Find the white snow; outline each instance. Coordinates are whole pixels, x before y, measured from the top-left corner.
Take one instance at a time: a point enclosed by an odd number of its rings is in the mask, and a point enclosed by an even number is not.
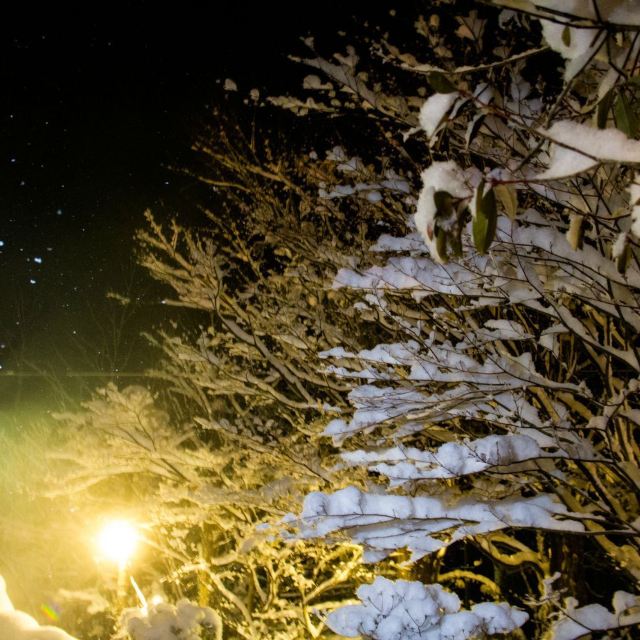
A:
[[[4,578],[0,575],[0,640],[77,640],[62,630],[56,627],[46,625],[42,626],[32,617],[26,613],[15,610],[6,590],[6,584]]]
[[[459,166],[453,161],[446,162],[436,162],[422,172],[421,177],[423,186],[418,199],[414,221],[416,227],[425,242],[434,261],[441,262],[442,260],[437,251],[435,229],[436,205],[434,199],[435,193],[439,191],[446,191],[455,199],[467,199],[473,196],[473,187],[469,183],[469,178]]]
[[[638,6],[637,0],[619,0],[616,2],[610,2],[609,5],[611,8],[607,20],[615,24],[633,26],[640,26],[640,12]]]
[[[444,589],[441,585],[400,580],[394,581],[378,576],[373,583],[359,587],[357,594],[363,604],[343,606],[327,616],[327,625],[335,632],[348,637],[365,636],[374,640],[464,640],[499,633],[506,633],[521,627],[528,619],[528,614],[504,603],[482,603],[474,605],[471,610],[462,610],[460,601],[457,595]]]
[[[418,414],[423,420],[438,421],[456,416],[475,418],[499,414],[491,420],[502,422],[508,418],[508,413],[487,404],[488,394],[494,399],[513,394],[520,395],[524,384],[560,389],[575,393],[583,393],[583,389],[574,384],[556,382],[540,375],[532,365],[531,356],[526,352],[517,357],[505,354],[479,361],[464,351],[464,343],[455,346],[433,334],[425,339],[422,349],[418,350],[418,343],[379,345],[374,349],[353,354],[341,349],[324,352],[323,356],[338,356],[341,362],[353,359],[352,369],[344,366],[328,367],[327,371],[345,378],[365,378],[371,381],[390,381],[399,378],[393,367],[402,366],[408,370],[401,376],[403,380],[418,383],[409,388],[405,386],[379,386],[368,384],[354,388],[349,394],[349,401],[355,410],[349,422],[342,418],[330,422],[323,433],[333,436],[336,444],[357,432],[368,432],[380,425],[401,424],[403,420],[411,420]],[[484,334],[485,339],[501,339],[503,328]],[[443,391],[433,391],[433,383],[450,383],[450,387]],[[512,416],[513,424],[522,424],[522,417]]]
[[[538,9],[547,9],[560,15],[570,15],[597,21],[599,17],[604,21],[619,25],[640,25],[640,17],[637,0],[599,0],[597,15],[592,2],[585,2],[581,0],[532,0]]]
[[[401,485],[411,481],[429,479],[448,479],[470,474],[479,473],[498,466],[502,467],[539,458],[568,457],[565,452],[557,449],[557,445],[549,452],[544,451],[536,440],[528,435],[502,435],[494,434],[473,441],[445,443],[433,452],[418,449],[414,447],[393,447],[388,449],[369,451],[360,450],[343,453],[341,457],[349,464],[366,464],[370,469],[386,476],[391,482],[391,486]]]
[[[566,59],[573,60],[591,52],[598,35],[598,29],[594,28],[582,28],[570,27],[561,22],[556,22],[542,19],[541,23],[543,36],[547,43],[551,48],[559,53]],[[563,0],[568,4],[572,1],[570,0]]]
[[[508,320],[488,320],[482,328],[473,331],[469,331],[463,340],[456,345],[457,349],[461,350],[469,348],[476,348],[483,343],[510,340],[528,340],[534,337],[526,331],[522,325],[514,321]]]
[[[551,495],[540,494],[530,498],[510,498],[499,500],[466,499],[451,503],[444,498],[429,496],[414,497],[382,493],[370,494],[349,486],[332,494],[313,492],[306,496],[300,517],[290,516],[286,521],[297,523],[300,538],[320,538],[338,532],[346,533],[356,542],[363,545],[365,561],[378,561],[394,551],[405,548],[411,552],[412,562],[456,541],[467,537],[512,527],[521,527],[571,532],[583,532],[585,526],[579,521],[580,515],[571,513]]]
[[[628,243],[628,232],[621,232],[616,238],[611,250],[612,256],[614,260],[622,256],[625,249]]]
[[[578,602],[571,597],[567,599],[562,617],[552,625],[549,635],[550,640],[575,640],[583,637],[593,631],[603,631],[621,628],[628,626],[640,624],[640,596],[618,590],[613,597],[613,613],[600,604],[591,604],[578,608]]]
[[[640,174],[636,173],[635,172],[633,180],[628,187],[629,199],[631,210],[631,232],[636,238],[640,238]]]
[[[386,262],[363,271],[346,268],[340,269],[333,283],[334,289],[345,286],[363,289],[382,301],[387,290],[406,290],[417,301],[439,294],[451,295],[470,300],[469,307],[475,309],[503,304],[522,304],[547,315],[558,324],[561,320],[567,329],[574,331],[578,326],[565,309],[558,308],[558,314],[541,303],[550,295],[568,292],[586,296],[600,309],[615,316],[620,313],[629,324],[640,331],[640,315],[634,311],[637,306],[632,288],[640,288],[640,273],[632,262],[624,275],[618,272],[614,263],[596,248],[586,244],[579,250],[571,246],[563,231],[530,209],[519,214],[518,220],[510,221],[503,217],[498,218],[498,231],[491,258],[470,253],[463,261],[443,265],[424,257],[405,255],[393,255]],[[415,233],[402,240],[385,237],[381,243],[380,250],[415,252]],[[615,354],[640,369],[632,353],[619,351]],[[616,283],[616,300],[611,298],[607,282]],[[515,266],[511,259],[514,245],[518,247],[518,260]],[[581,339],[588,339],[587,331],[580,329]],[[640,186],[633,189],[634,194],[640,195]]]
[[[640,163],[640,141],[630,139],[621,131],[615,128],[597,129],[585,124],[569,121],[557,121],[548,129],[540,129],[539,133],[552,141],[550,154],[551,162],[548,168],[534,177],[539,180],[546,180],[564,178],[586,171],[596,166],[602,161],[606,161],[626,163]]]
[[[335,185],[329,190],[324,187],[320,187],[318,191],[319,197],[323,199],[335,199],[347,197],[355,195],[361,195],[371,202],[379,202],[382,198],[381,190],[399,193],[407,193],[409,187],[407,182],[403,180],[393,179],[387,179],[380,182],[367,183],[361,182],[353,184],[343,184]],[[359,158],[353,158],[338,165],[338,169],[345,173],[355,172],[358,167]]]
[[[598,3],[599,15],[594,12],[593,3],[582,0],[536,0],[535,4],[539,7],[547,7],[550,11],[551,20],[540,19],[543,37],[551,48],[559,53],[568,61],[565,68],[564,79],[568,82],[580,72],[593,60],[605,41],[606,35],[600,27],[584,25],[576,26],[575,22],[563,17],[571,15],[584,17],[598,23],[600,15],[606,21],[614,5],[622,3],[615,0],[610,0]],[[624,18],[625,10],[619,12],[619,17]],[[628,0],[621,0],[623,4]]]
[[[450,93],[437,93],[429,97],[423,104],[419,113],[419,122],[421,127],[426,133],[428,138],[431,138],[437,130],[456,101],[460,97],[458,92]]]
[[[197,640],[210,635],[202,636],[206,629],[215,628],[219,625],[216,613],[210,607],[200,607],[183,598],[175,606],[164,602],[150,606],[147,612],[139,608],[125,610],[123,614],[123,625],[132,640]]]

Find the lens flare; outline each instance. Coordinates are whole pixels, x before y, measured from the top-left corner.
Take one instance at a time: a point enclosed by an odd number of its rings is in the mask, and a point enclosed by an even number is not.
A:
[[[47,604],[41,604],[40,609],[43,614],[50,620],[54,622],[58,622],[60,618],[60,609],[57,604],[53,603]]]

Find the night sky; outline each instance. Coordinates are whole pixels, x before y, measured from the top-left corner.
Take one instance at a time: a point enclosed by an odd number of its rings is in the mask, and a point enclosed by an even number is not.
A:
[[[299,85],[303,72],[286,59],[286,54],[301,51],[300,36],[311,34],[328,37],[362,18],[363,3],[198,3],[199,7],[178,3],[161,10],[151,1],[123,4],[91,5],[91,11],[59,10],[45,17],[26,5],[22,15],[5,24],[1,37],[0,76],[0,260],[2,294],[0,310],[0,363],[3,373],[45,369],[59,372],[91,368],[101,341],[99,324],[106,323],[105,293],[110,290],[136,295],[146,287],[145,276],[133,267],[133,234],[143,223],[143,211],[148,208],[164,220],[195,205],[189,194],[193,185],[167,168],[189,164],[189,145],[214,105],[226,101],[219,81],[231,76],[245,95],[253,87],[269,88],[273,94]],[[134,349],[133,359],[123,360],[123,366],[139,371],[150,363]],[[95,367],[108,368],[109,361],[96,359]]]

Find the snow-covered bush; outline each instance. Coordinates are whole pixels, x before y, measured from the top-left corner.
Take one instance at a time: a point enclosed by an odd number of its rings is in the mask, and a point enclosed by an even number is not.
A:
[[[338,112],[362,108],[401,152],[385,160],[401,179],[420,179],[405,236],[380,234],[367,260],[353,256],[354,265],[340,269],[331,288],[356,294],[353,307],[382,326],[379,344],[356,352],[339,344],[321,354],[327,363],[323,371],[350,385],[351,410],[328,422],[324,432],[342,449],[342,468],[369,469],[370,479],[350,488],[309,494],[301,513],[288,519],[305,539],[351,539],[363,545],[366,560],[374,561],[409,550],[418,577],[486,592],[530,610],[530,635],[568,638],[611,627],[614,617],[600,603],[578,608],[575,600],[604,600],[589,582],[609,576],[604,601],[621,585],[635,591],[640,578],[638,446],[639,300],[637,172],[640,155],[637,97],[640,9],[634,2],[525,1],[470,8],[463,3],[442,2],[414,25],[429,46],[406,51],[390,29],[382,42],[367,43],[378,59],[355,47],[335,62],[317,56],[301,61],[327,74],[332,87],[316,83],[316,103]],[[374,628],[352,627],[375,638],[398,638],[395,618],[385,632],[381,613]],[[629,614],[618,617],[620,627],[638,622]],[[358,195],[338,183],[330,193]],[[573,626],[567,622],[575,611],[585,611]],[[406,90],[398,95],[384,91],[401,86]],[[442,637],[425,630],[415,637]]]
[[[136,640],[185,640],[229,637],[254,638],[271,637],[304,638],[310,628],[319,635],[325,624],[310,613],[312,608],[329,612],[353,590],[344,586],[371,574],[360,562],[361,550],[354,544],[341,544],[329,554],[317,542],[284,543],[256,527],[267,519],[278,520],[296,503],[300,487],[316,486],[291,463],[273,465],[278,453],[257,439],[243,438],[252,448],[241,448],[235,439],[211,438],[209,431],[199,432],[196,422],[190,424],[160,407],[169,400],[138,385],[120,390],[110,384],[85,403],[82,411],[60,415],[64,440],[49,452],[49,474],[42,492],[51,500],[63,500],[70,504],[75,517],[93,526],[111,512],[134,520],[141,532],[140,548],[128,569],[140,585],[141,596],[132,589],[114,599],[116,585],[102,584],[105,594],[111,588],[113,613],[117,615],[122,604],[133,605],[156,588],[165,594],[163,604],[127,609],[119,624],[121,637]],[[79,584],[74,593],[59,592],[60,602],[87,600],[86,584]],[[280,478],[286,469],[290,478]]]
[[[637,594],[640,575],[639,310],[640,162],[638,91],[640,10],[629,0],[526,0],[479,3],[442,0],[426,4],[422,17],[393,11],[383,35],[364,27],[341,55],[323,59],[312,39],[303,88],[312,96],[272,98],[271,102],[305,116],[305,142],[289,153],[227,124],[204,132],[195,145],[202,163],[192,173],[208,191],[201,228],[150,221],[140,235],[140,262],[167,288],[166,306],[180,308],[179,321],[155,338],[165,357],[156,375],[170,389],[163,401],[140,389],[108,389],[68,422],[72,433],[57,473],[61,493],[75,492],[80,506],[117,500],[143,503],[145,534],[158,551],[141,583],[160,579],[177,601],[182,594],[216,611],[215,633],[243,638],[331,637],[331,631],[352,636],[459,640],[496,634],[568,640],[593,632],[637,633]],[[293,532],[279,542],[263,524],[283,521]],[[130,633],[147,634],[149,619],[137,616]]]
[[[527,620],[527,614],[509,607],[506,603],[484,603],[474,605],[471,610],[461,610],[460,598],[453,593],[445,591],[441,585],[429,585],[401,580],[392,581],[378,576],[372,584],[359,587],[357,594],[364,604],[344,606],[328,616],[328,625],[342,635],[350,637],[363,636],[375,639],[420,640],[427,638],[448,638],[461,640],[495,634],[504,634],[519,628]]]
[[[165,335],[166,375],[197,410],[198,424],[225,439],[269,451],[280,464],[283,455],[312,474],[292,490],[312,489],[301,512],[287,519],[302,539],[362,545],[366,562],[383,561],[386,575],[460,590],[467,612],[506,601],[514,629],[528,617],[527,636],[560,635],[563,613],[580,608],[568,596],[600,606],[618,589],[634,590],[640,571],[638,543],[637,351],[639,269],[636,263],[636,165],[640,160],[636,103],[637,13],[628,2],[589,3],[521,2],[492,7],[445,1],[430,5],[422,18],[390,17],[384,37],[367,34],[331,60],[319,56],[312,40],[305,41],[313,55],[297,59],[314,70],[303,82],[312,99],[282,97],[271,101],[311,118],[310,130],[332,117],[339,123],[358,117],[353,148],[325,141],[318,135],[291,161],[232,136],[206,134],[196,146],[210,168],[197,176],[243,215],[231,216],[209,208],[207,230],[165,229],[153,221],[141,236],[144,265],[177,294],[169,302],[209,314],[212,322],[197,340]],[[380,614],[368,632],[372,637],[393,637]],[[474,624],[454,638],[501,632]],[[613,574],[604,597],[589,585]],[[346,631],[339,609],[327,621]],[[439,629],[420,629],[418,637],[439,637]]]
[[[123,612],[122,626],[133,640],[201,640],[205,638],[222,638],[222,631],[217,614],[210,607],[200,607],[182,598],[175,606],[167,603],[162,602],[148,606],[143,609],[137,608],[128,609]]]

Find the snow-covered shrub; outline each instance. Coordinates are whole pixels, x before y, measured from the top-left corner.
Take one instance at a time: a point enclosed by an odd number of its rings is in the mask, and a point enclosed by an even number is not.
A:
[[[621,591],[616,591],[613,596],[613,613],[600,604],[592,604],[577,608],[577,603],[574,598],[566,598],[564,615],[552,625],[549,635],[554,640],[573,640],[586,637],[595,632],[602,631],[616,630],[616,633],[623,634],[626,628],[634,629],[640,624],[640,597]]]
[[[281,633],[283,638],[303,638],[310,628],[319,634],[325,625],[309,612],[311,607],[327,612],[353,590],[344,586],[371,574],[360,562],[361,550],[354,544],[341,544],[329,554],[317,542],[284,543],[256,526],[269,517],[276,521],[296,503],[295,485],[316,487],[292,463],[273,465],[277,452],[254,437],[243,436],[252,449],[238,447],[236,439],[218,437],[212,442],[208,431],[202,431],[161,409],[163,397],[137,385],[120,390],[112,385],[96,392],[80,412],[59,415],[65,440],[49,453],[49,475],[44,492],[48,498],[71,503],[74,517],[95,525],[106,513],[123,514],[135,521],[141,532],[140,547],[129,568],[144,596],[157,587],[177,603],[128,609],[120,625],[121,637],[136,640],[184,640],[227,637],[260,638]],[[117,615],[123,596],[114,597],[116,584],[110,586],[103,579],[105,596],[111,587],[112,608]],[[78,584],[75,593],[59,592],[60,601],[88,599]],[[133,588],[124,595],[127,606],[137,602]],[[197,607],[182,599],[184,595],[207,606]],[[288,468],[289,478],[280,478]]]
[[[60,416],[66,443],[50,454],[51,481],[46,494],[55,499],[69,496],[76,512],[89,519],[105,510],[122,511],[134,517],[144,532],[146,555],[134,569],[143,592],[154,581],[160,581],[174,600],[183,595],[216,609],[224,632],[248,638],[293,638],[328,635],[321,615],[352,598],[357,584],[372,577],[372,571],[360,562],[361,547],[345,541],[329,551],[318,542],[281,542],[270,531],[255,528],[266,521],[277,522],[298,504],[303,493],[332,486],[331,451],[320,434],[327,418],[346,408],[346,386],[319,372],[322,360],[319,354],[338,342],[359,350],[368,344],[368,337],[353,324],[354,310],[329,288],[338,268],[353,263],[348,255],[357,243],[365,252],[369,222],[374,218],[387,233],[397,229],[409,185],[390,171],[378,182],[367,180],[373,172],[332,147],[325,162],[308,176],[309,165],[296,158],[275,158],[267,148],[259,155],[244,141],[242,130],[205,131],[198,143],[206,163],[202,183],[238,185],[221,200],[216,190],[201,229],[159,223],[150,214],[148,227],[140,233],[140,259],[152,276],[166,285],[166,309],[180,308],[179,320],[154,337],[163,357],[155,372],[159,394],[140,387],[102,389],[76,414]],[[363,186],[356,191],[363,207],[351,216],[342,214],[343,200],[331,193],[330,181],[356,170]],[[372,193],[385,192],[390,203],[374,206]],[[319,196],[319,179],[328,187],[326,196]]]
[[[292,491],[311,490],[300,513],[287,519],[304,540],[362,544],[365,561],[385,561],[382,571],[460,590],[466,611],[506,601],[528,611],[530,637],[554,633],[551,621],[562,612],[564,594],[586,603],[595,598],[588,581],[613,574],[605,599],[618,589],[634,590],[640,571],[638,543],[637,342],[640,275],[636,262],[636,165],[640,160],[636,103],[637,15],[623,2],[581,4],[526,1],[495,7],[440,1],[415,19],[395,17],[406,40],[394,40],[393,18],[382,40],[367,36],[332,59],[321,58],[310,39],[311,56],[297,58],[316,72],[303,83],[312,100],[287,97],[271,101],[302,114],[314,113],[310,130],[326,117],[358,115],[357,147],[349,149],[316,136],[292,163],[230,137],[207,135],[196,145],[212,169],[199,174],[202,183],[224,193],[243,215],[236,217],[208,209],[209,230],[165,229],[153,221],[141,235],[143,264],[175,293],[170,303],[209,314],[212,324],[196,340],[168,335],[161,341],[169,359],[165,374],[197,410],[198,424],[232,443],[260,449],[282,464],[284,456],[312,473]],[[413,28],[422,46],[408,51]],[[440,637],[431,629],[420,637]]]
[[[215,609],[224,633],[243,638],[323,637],[335,632],[374,638],[470,638],[496,634],[565,640],[598,631],[637,632],[637,583],[640,578],[638,434],[640,393],[638,228],[639,224],[638,8],[630,1],[504,0],[493,5],[441,0],[426,5],[422,17],[395,12],[383,35],[368,31],[329,60],[319,55],[311,39],[304,89],[314,95],[270,100],[307,117],[308,139],[300,149],[283,154],[227,125],[204,132],[195,145],[203,164],[193,172],[209,193],[201,229],[150,220],[140,237],[140,261],[168,290],[165,303],[182,310],[180,321],[155,338],[166,357],[156,375],[172,390],[163,406],[142,391],[108,389],[74,420],[76,443],[89,438],[94,456],[81,447],[66,457],[60,485],[94,499],[134,493],[143,506],[146,532],[159,551],[142,583],[162,577],[165,585]],[[297,540],[276,541],[259,523],[280,521],[286,511]]]
[[[519,628],[527,620],[527,613],[511,608],[507,603],[484,603],[474,605],[471,610],[461,610],[461,602],[457,595],[443,589],[441,585],[424,585],[418,582],[394,581],[378,576],[373,584],[360,586],[357,593],[363,604],[345,606],[330,614],[327,620],[329,626],[342,635],[349,637],[363,636],[378,640],[421,640],[429,638],[460,640],[510,632]]]
[[[309,494],[300,513],[287,519],[305,539],[351,539],[363,545],[367,561],[410,553],[418,575],[428,574],[428,581],[470,586],[530,609],[529,635],[564,638],[573,611],[584,611],[584,629],[610,629],[614,617],[599,603],[578,608],[575,601],[602,600],[603,594],[590,590],[590,581],[609,577],[605,599],[621,586],[636,591],[640,577],[638,408],[640,363],[637,336],[640,328],[636,169],[640,159],[637,97],[640,9],[634,2],[505,1],[469,9],[463,3],[443,2],[413,23],[428,47],[407,49],[403,42],[394,42],[391,26],[382,43],[368,43],[378,57],[367,58],[367,46],[349,48],[349,60],[329,61],[317,55],[301,61],[326,73],[333,91],[316,82],[316,103],[347,112],[362,108],[401,152],[385,160],[395,173],[414,183],[416,197],[406,205],[407,226],[405,235],[380,234],[367,260],[354,256],[354,265],[339,270],[331,289],[354,295],[354,309],[381,325],[379,344],[356,352],[340,344],[323,352],[326,373],[349,385],[352,409],[327,422],[325,432],[342,451],[342,469],[369,469],[369,479],[352,487]],[[390,639],[396,631],[380,632],[382,613],[375,631],[359,628],[366,635]],[[636,624],[634,616],[622,617],[618,625]],[[332,193],[348,193],[338,183]],[[427,96],[415,109],[416,96]],[[574,597],[562,606],[561,595]]]
[[[124,610],[122,618],[122,625],[132,640],[198,640],[218,638],[222,638],[222,631],[217,614],[210,607],[200,607],[183,598],[174,605],[163,603],[153,604],[144,609],[137,608]]]

